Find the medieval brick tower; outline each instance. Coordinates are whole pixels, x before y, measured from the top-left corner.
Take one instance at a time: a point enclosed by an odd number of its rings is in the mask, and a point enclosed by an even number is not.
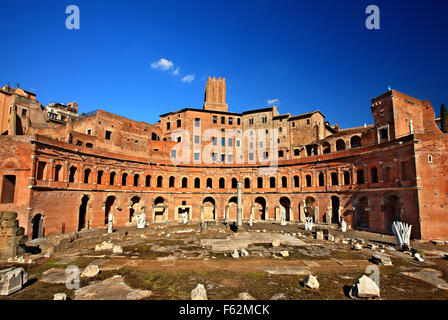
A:
[[[218,77],[218,79],[214,78],[208,77],[205,93],[204,104],[204,110],[218,111],[227,112],[228,110],[228,106],[226,103],[226,89],[225,78]]]

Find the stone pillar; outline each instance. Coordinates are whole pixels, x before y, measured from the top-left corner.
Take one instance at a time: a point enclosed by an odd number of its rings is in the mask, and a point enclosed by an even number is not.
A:
[[[314,222],[317,223],[319,222],[319,208],[316,206],[314,210]]]
[[[16,212],[0,212],[0,259],[6,259],[13,258],[26,252],[19,245],[27,242],[27,236],[24,235],[24,228],[19,227],[19,223]]]
[[[242,187],[242,183],[239,181],[238,180],[237,187],[237,226],[240,227],[242,226]]]
[[[301,207],[300,205],[299,220],[301,222],[305,222],[306,217],[305,212],[305,208],[306,204],[305,201],[303,201]]]

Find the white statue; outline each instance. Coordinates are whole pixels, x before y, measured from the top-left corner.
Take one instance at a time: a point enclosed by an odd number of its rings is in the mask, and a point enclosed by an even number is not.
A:
[[[286,225],[286,212],[285,208],[282,208],[281,213],[281,225],[284,226]]]
[[[345,233],[347,230],[347,224],[342,216],[341,221],[341,231]]]
[[[397,239],[398,245],[402,250],[410,250],[410,240],[412,225],[404,223],[398,221],[394,221],[392,225],[392,230],[394,234]]]
[[[188,219],[187,214],[184,210],[181,214],[182,220],[182,222],[185,226],[187,223],[187,217]]]
[[[311,217],[306,217],[305,226],[305,230],[310,231],[312,231],[313,227],[313,218]]]
[[[111,233],[113,233],[113,218],[114,218],[112,213],[109,213],[108,218],[108,231],[109,235]]]
[[[252,228],[253,224],[253,213],[251,213],[250,218],[249,224]]]
[[[146,226],[146,216],[145,207],[142,207],[141,209],[141,213],[136,215],[137,223],[137,229],[144,229]]]

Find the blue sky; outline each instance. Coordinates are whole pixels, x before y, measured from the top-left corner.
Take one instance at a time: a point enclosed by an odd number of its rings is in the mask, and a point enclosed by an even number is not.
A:
[[[267,106],[269,100],[279,99],[279,113],[298,114],[320,109],[331,123],[338,123],[344,128],[373,123],[370,108],[370,99],[384,93],[388,86],[418,98],[431,100],[437,115],[442,103],[448,104],[448,50],[447,1],[377,0],[315,0],[311,1],[218,0],[128,1],[39,0],[1,1],[0,26],[3,33],[0,54],[0,85],[20,83],[23,89],[34,89],[41,103],[78,101],[81,113],[100,108],[132,119],[156,123],[160,114],[186,107],[202,108],[206,76],[226,77],[229,111],[237,112]],[[369,30],[365,28],[366,8],[370,3],[380,7],[380,30]],[[67,30],[65,8],[72,3],[80,8],[80,30]],[[169,70],[154,69],[150,65],[163,58],[173,64]],[[187,82],[181,80],[188,75],[194,75],[194,80]]]

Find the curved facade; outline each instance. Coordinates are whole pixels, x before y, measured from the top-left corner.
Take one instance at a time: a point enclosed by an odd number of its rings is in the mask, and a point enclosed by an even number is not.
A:
[[[228,112],[225,100],[225,80],[209,78],[203,109],[185,109],[161,115],[160,122],[155,124],[134,121],[99,110],[80,120],[57,126],[31,128],[22,135],[12,134],[0,136],[1,157],[0,174],[2,178],[0,211],[17,211],[20,224],[30,238],[105,227],[109,213],[113,214],[117,227],[135,223],[135,210],[146,207],[147,221],[158,223],[179,221],[184,211],[192,221],[216,220],[237,221],[237,181],[242,183],[243,220],[249,220],[251,214],[255,221],[279,221],[283,209],[288,221],[303,222],[306,216],[312,216],[316,222],[338,224],[342,217],[352,228],[390,234],[392,222],[398,220],[413,224],[412,238],[431,239],[448,239],[446,166],[444,162],[448,140],[435,124],[434,113],[429,102],[416,99],[392,90],[372,100],[373,125],[341,130],[338,125],[330,125],[319,110],[296,116],[278,114],[277,109],[273,107],[238,113]],[[16,104],[15,112],[20,112],[21,106]]]

